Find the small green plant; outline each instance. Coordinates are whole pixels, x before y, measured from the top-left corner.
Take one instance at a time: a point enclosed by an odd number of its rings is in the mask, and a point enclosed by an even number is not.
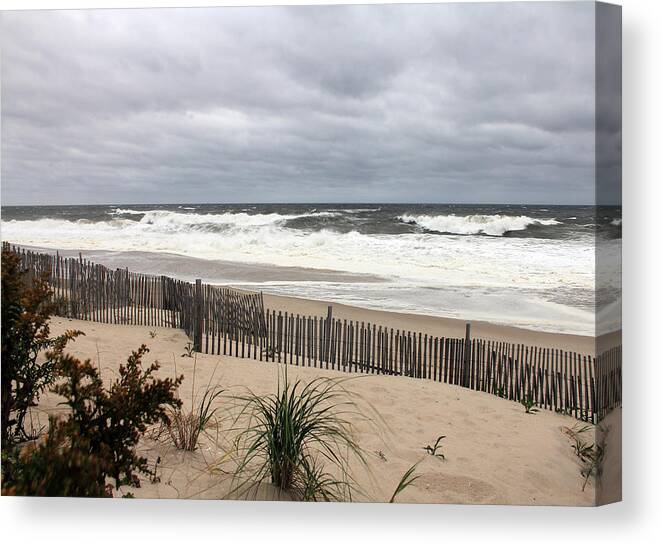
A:
[[[399,482],[394,492],[389,501],[389,503],[394,503],[397,496],[418,479],[420,478],[420,475],[413,475],[417,466],[420,463],[416,463],[407,470],[402,477]]]
[[[154,339],[155,338],[157,337],[157,332],[152,330],[150,331],[149,332],[150,338]]]
[[[298,381],[290,384],[285,366],[283,379],[278,381],[277,393],[261,397],[250,392],[247,396],[237,397],[241,410],[237,419],[248,416],[248,426],[238,435],[235,444],[239,459],[235,477],[237,484],[233,492],[254,491],[264,482],[270,482],[281,491],[285,491],[297,500],[314,501],[337,501],[350,499],[356,484],[349,471],[349,456],[354,455],[361,463],[366,464],[362,451],[352,437],[349,416],[360,414],[337,379],[318,378],[305,385]]]
[[[184,357],[193,358],[195,353],[194,346],[192,342],[188,342],[184,349],[185,352],[180,356]]]
[[[539,411],[535,406],[537,405],[536,401],[531,397],[528,396],[521,399],[521,403],[525,409],[525,413],[528,414],[535,413]]]
[[[502,387],[498,387],[500,388],[496,388],[494,392],[498,397],[502,398],[506,398],[505,389]]]
[[[440,444],[441,440],[445,439],[447,436],[439,436],[435,442],[434,446],[428,445],[422,448],[424,450],[429,454],[438,458],[445,460],[445,456],[437,450],[440,450],[442,446]]]

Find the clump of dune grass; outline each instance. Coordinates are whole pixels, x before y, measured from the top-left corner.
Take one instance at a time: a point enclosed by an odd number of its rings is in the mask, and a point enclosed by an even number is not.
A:
[[[187,410],[182,406],[173,410],[169,416],[170,421],[167,427],[168,434],[177,449],[188,451],[195,451],[198,446],[200,436],[207,428],[217,412],[218,407],[212,407],[219,397],[223,394],[224,390],[211,385],[216,372],[215,368],[198,402],[195,390],[196,362],[195,358],[193,369],[191,391],[191,408]],[[176,376],[176,359],[174,363]]]
[[[564,427],[563,430],[573,442],[572,447],[576,456],[580,462],[580,473],[583,478],[582,489],[584,491],[591,477],[600,480],[603,470],[603,460],[605,456],[606,444],[605,439],[609,431],[608,427],[604,427],[589,425],[581,425],[578,423],[572,427]],[[602,434],[603,438],[600,443],[589,443],[582,438],[581,434],[587,433],[594,434],[595,430],[599,430]]]
[[[286,365],[279,380],[276,394],[262,396],[249,392],[246,396],[236,396],[240,409],[237,419],[248,418],[247,426],[239,431],[235,444],[239,459],[235,475],[236,486],[233,491],[248,495],[255,493],[262,484],[269,483],[295,500],[312,501],[336,501],[349,500],[357,489],[357,485],[349,470],[349,459],[354,456],[359,463],[366,465],[364,454],[352,436],[350,418],[362,416],[355,403],[350,400],[348,391],[341,384],[343,380],[317,378],[304,385],[300,380],[292,383],[288,380]]]

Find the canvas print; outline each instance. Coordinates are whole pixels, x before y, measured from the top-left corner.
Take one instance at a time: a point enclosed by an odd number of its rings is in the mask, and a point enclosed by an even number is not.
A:
[[[2,263],[2,495],[274,501],[308,501],[592,506],[621,499],[621,240],[621,12],[618,6],[589,2],[516,2],[462,4],[6,11],[2,13],[1,209]]]

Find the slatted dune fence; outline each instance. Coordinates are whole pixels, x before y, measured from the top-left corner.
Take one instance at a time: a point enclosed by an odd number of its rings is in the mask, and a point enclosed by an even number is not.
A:
[[[228,288],[198,283],[194,284],[164,276],[157,276],[130,272],[125,269],[111,269],[84,259],[34,252],[4,243],[2,249],[10,249],[20,255],[24,266],[30,276],[48,274],[57,314],[72,318],[117,324],[181,328],[194,340],[196,350],[205,351],[201,341],[206,330],[207,341],[211,330],[239,338],[245,330],[263,336],[264,322],[260,318],[263,314],[263,296],[257,293],[242,293]],[[250,322],[250,318],[257,322],[256,326]]]
[[[447,338],[332,317],[332,306],[326,316],[302,316],[276,310],[264,310],[262,294],[244,293],[232,289],[203,284],[199,279],[195,284],[170,278],[136,274],[121,269],[113,271],[81,259],[65,258],[18,249],[32,274],[50,272],[56,299],[69,316],[105,322],[182,328],[193,340],[195,349],[200,352],[355,373],[403,376],[453,384],[516,401],[534,400],[539,408],[566,414],[595,423],[621,403],[622,357],[621,347],[615,347],[595,357],[562,350],[471,338],[468,324],[465,338]]]
[[[361,373],[405,376],[452,384],[496,395],[509,400],[522,401],[526,398],[533,399],[540,408],[571,415],[579,419],[595,423],[621,402],[621,347],[616,347],[596,357],[561,350],[471,338],[469,327],[466,338],[448,338],[390,328],[372,324],[324,317],[301,316],[273,310],[266,310],[267,334],[257,352],[259,360],[274,361],[294,365]]]

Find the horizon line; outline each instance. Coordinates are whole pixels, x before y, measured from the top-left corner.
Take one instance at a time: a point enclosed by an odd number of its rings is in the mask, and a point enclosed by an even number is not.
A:
[[[578,207],[621,206],[621,203],[554,203],[532,202],[452,202],[430,201],[426,202],[420,201],[326,201],[322,202],[306,201],[253,202],[249,201],[214,202],[189,202],[182,201],[178,202],[122,202],[100,203],[79,203],[37,204],[33,203],[25,204],[0,204],[0,207],[44,207],[105,206],[139,206],[156,205],[160,206],[177,205],[301,205],[337,205],[341,204],[348,205],[473,205],[494,206],[498,205],[517,206],[574,206]]]

